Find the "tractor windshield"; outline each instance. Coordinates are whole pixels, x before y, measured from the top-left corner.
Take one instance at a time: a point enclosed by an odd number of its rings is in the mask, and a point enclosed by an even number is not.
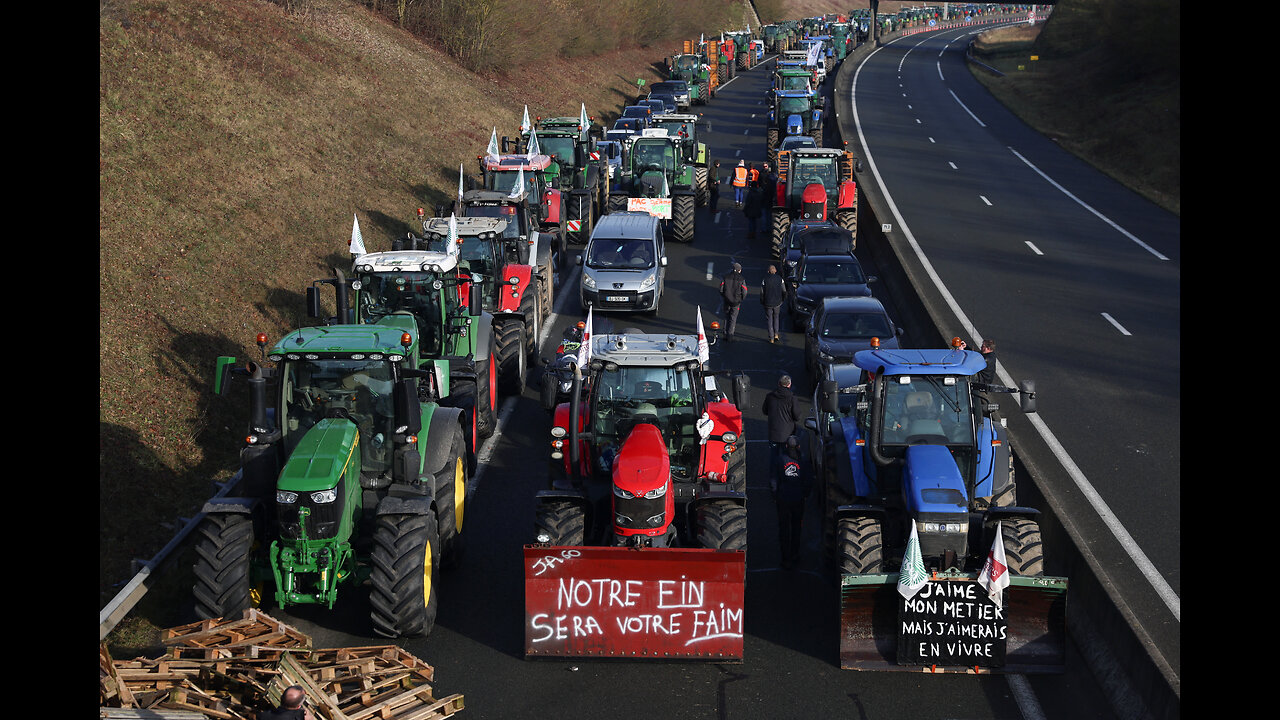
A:
[[[575,142],[573,136],[539,136],[539,142],[542,153],[549,156],[555,156],[559,163],[572,166],[574,162],[574,148]]]
[[[808,111],[810,102],[808,97],[797,98],[793,97],[783,97],[779,99],[779,111],[780,115],[802,114]]]
[[[517,170],[493,170],[486,172],[486,189],[510,194],[519,174]],[[529,193],[531,197],[538,197],[538,193],[535,176],[537,171],[526,171],[524,175],[525,179],[525,191]]]
[[[524,229],[520,227],[524,218],[514,205],[480,205],[467,208],[467,215],[473,217],[488,217],[506,220],[507,224],[503,231],[503,240],[517,240]]]
[[[633,164],[638,173],[648,169],[660,170],[669,175],[675,171],[675,156],[672,144],[668,141],[640,140],[634,143],[632,147]]]
[[[399,311],[408,311],[414,315],[419,332],[419,341],[423,356],[435,356],[441,352],[443,339],[438,325],[442,322],[442,310],[440,306],[441,291],[434,286],[439,279],[435,274],[426,272],[403,272],[399,273],[373,273],[360,275],[362,286],[357,300],[361,323],[375,323],[383,316]]]
[[[829,197],[838,191],[838,177],[835,162],[830,158],[802,158],[796,158],[795,174],[791,189],[793,206],[799,206],[804,188],[813,183],[822,183]]]
[[[595,455],[611,463],[612,459],[608,450],[618,448],[636,424],[646,422],[657,425],[669,450],[673,479],[691,479],[696,475],[700,442],[695,425],[699,417],[695,400],[695,382],[688,370],[655,366],[633,366],[599,370],[592,382],[594,399],[593,418],[595,441],[600,451]]]
[[[882,445],[936,444],[972,446],[974,442],[974,421],[970,406],[969,381],[968,377],[924,375],[920,376],[886,377]]]
[[[315,360],[292,360],[285,362],[281,375],[282,403],[285,452],[289,455],[310,428],[324,418],[348,418],[358,427],[361,452],[362,474],[369,476],[382,475],[391,468],[391,436],[394,431],[393,378],[390,364],[388,360],[319,359]]]
[[[686,72],[697,70],[700,64],[698,56],[694,55],[678,55],[675,60],[675,68],[677,71]]]
[[[810,90],[808,75],[783,75],[781,78],[781,90]]]

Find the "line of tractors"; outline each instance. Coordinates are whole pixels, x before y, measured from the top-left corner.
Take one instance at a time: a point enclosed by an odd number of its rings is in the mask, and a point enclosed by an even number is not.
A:
[[[699,115],[669,114],[627,141],[620,171],[612,173],[599,143],[605,134],[583,108],[578,117],[539,118],[477,156],[481,180],[468,189],[462,176],[455,201],[417,214],[421,230],[392,240],[389,250],[366,252],[353,233],[352,262],[306,288],[308,314],[317,324],[291,331],[275,342],[258,335],[259,360],[218,357],[214,392],[225,396],[233,379],[247,384],[249,412],[238,495],[208,501],[195,543],[194,604],[201,617],[229,616],[258,605],[335,605],[341,588],[368,584],[371,629],[385,637],[426,636],[436,623],[440,569],[459,563],[481,444],[496,431],[499,397],[521,397],[571,244],[585,243],[602,214],[644,207],[644,200],[671,198],[668,238],[692,242],[694,208],[706,204],[709,152],[698,139]],[[632,597],[651,580],[658,608],[690,610],[692,634],[666,656],[741,660],[741,614],[747,531],[747,449],[743,413],[750,405],[750,382],[745,372],[710,368],[708,351],[719,325],[690,334],[647,334],[633,328],[594,334],[589,316],[567,329],[556,360],[561,374],[544,373],[542,400],[551,417],[547,488],[536,494],[533,541],[526,549],[526,605],[585,602],[582,586],[553,568],[611,585],[610,597]],[[957,347],[940,350],[864,350],[845,374],[820,383],[808,429],[818,441],[812,460],[822,487],[824,547],[846,578],[846,606],[879,619],[911,525],[920,530],[926,568],[950,577],[974,572],[999,521],[1020,575],[1044,573],[1034,510],[1016,505],[1010,448],[992,393],[1021,392],[1024,411],[1034,412],[1034,389],[975,384],[981,358]],[[848,151],[816,147],[780,151],[773,247],[792,218],[827,214],[856,236],[855,162]],[[691,69],[704,103],[722,82],[719,70],[754,66],[753,49],[785,54],[828,26],[805,20],[698,44],[672,59],[673,76]],[[546,628],[559,656],[648,654],[616,639],[565,639],[549,614],[527,631],[526,653],[536,656]],[[950,423],[904,431],[897,398],[924,393],[950,412]],[[818,84],[791,88],[786,78],[813,78],[807,64],[774,69],[772,124],[795,91],[820,108]],[[872,633],[852,641],[867,668],[889,669],[880,619]],[[721,621],[692,609],[707,602],[702,577],[729,588]],[[728,638],[728,647],[705,655],[696,649]]]

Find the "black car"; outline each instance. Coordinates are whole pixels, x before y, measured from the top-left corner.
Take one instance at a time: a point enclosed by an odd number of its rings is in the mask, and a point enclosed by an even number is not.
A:
[[[802,331],[814,310],[824,298],[837,296],[854,297],[868,296],[872,294],[868,286],[876,277],[866,275],[857,259],[850,253],[812,254],[807,251],[800,258],[788,283],[788,309],[794,331]]]
[[[678,104],[675,95],[666,93],[650,93],[648,100],[658,100],[662,102],[666,108],[667,113],[678,113]]]
[[[856,242],[852,233],[830,221],[822,220],[796,220],[791,223],[783,246],[782,254],[783,266],[779,269],[785,280],[791,278],[802,254],[806,252],[813,254],[837,254],[852,253]]]
[[[805,328],[805,349],[806,365],[813,383],[824,377],[827,365],[850,362],[857,351],[869,349],[872,337],[878,338],[881,348],[890,349],[899,347],[898,339],[903,331],[891,321],[881,302],[874,297],[826,297],[820,303]]]

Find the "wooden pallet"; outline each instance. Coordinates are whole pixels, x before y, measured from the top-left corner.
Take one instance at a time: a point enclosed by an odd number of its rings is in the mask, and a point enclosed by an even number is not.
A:
[[[464,708],[463,696],[456,694],[437,701],[429,684],[434,672],[429,665],[397,646],[371,646],[356,648],[340,648],[313,651],[305,661],[286,653],[280,663],[281,674],[275,681],[274,695],[289,685],[299,685],[304,688],[318,715],[330,720],[424,720],[447,717]]]
[[[248,608],[240,619],[228,620],[224,618],[209,619],[164,630],[162,643],[169,649],[169,656],[175,659],[185,658],[214,660],[219,659],[246,658],[270,661],[278,660],[284,650],[302,651],[311,648],[311,638],[298,630],[253,608]]]

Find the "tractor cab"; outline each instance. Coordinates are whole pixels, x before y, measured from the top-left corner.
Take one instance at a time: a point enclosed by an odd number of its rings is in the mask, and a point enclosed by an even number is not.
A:
[[[699,116],[691,114],[667,114],[653,118],[653,127],[665,129],[668,137],[677,138],[681,149],[683,162],[693,164],[706,164],[706,146],[698,140],[697,129]]]
[[[657,198],[670,196],[670,184],[667,179],[675,175],[681,155],[679,139],[668,136],[665,129],[656,131],[651,129],[631,141],[629,153],[634,181],[637,185],[635,196]]]
[[[511,284],[505,273],[508,266],[519,264],[518,245],[501,241],[510,225],[506,220],[487,217],[455,217],[457,234],[456,240],[457,248],[455,256],[458,276],[462,281],[463,297],[466,297],[468,283],[475,283],[482,287],[483,309],[492,312],[501,311],[502,286]],[[436,217],[424,221],[424,234],[429,250],[444,253],[449,253],[450,219]]]

